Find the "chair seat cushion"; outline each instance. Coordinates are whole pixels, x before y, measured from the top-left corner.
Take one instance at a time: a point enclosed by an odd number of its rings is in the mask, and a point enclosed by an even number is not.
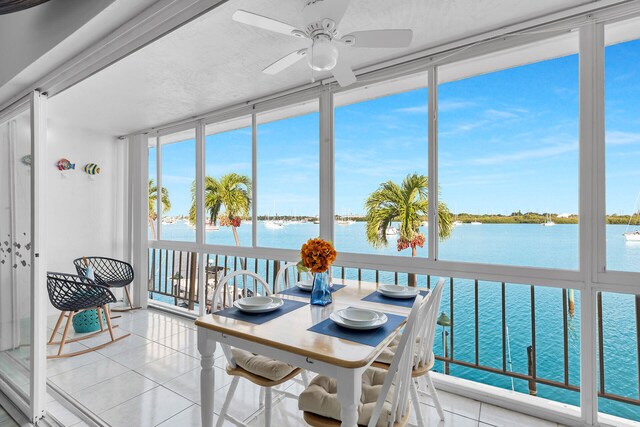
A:
[[[299,396],[298,405],[300,410],[340,421],[341,406],[337,394],[337,379],[319,375],[315,377],[308,386]],[[360,402],[358,406],[358,425],[367,425],[372,415],[386,376],[387,371],[377,368],[369,368],[362,375],[362,392]],[[377,427],[385,427],[389,425],[394,388],[392,384],[388,393],[379,418],[376,424]]]
[[[378,362],[390,365],[395,354],[401,338],[401,334],[398,334],[392,341],[381,353],[375,361]],[[420,348],[420,342],[419,337],[416,342],[414,357],[414,366],[418,359],[418,352]],[[434,359],[434,355],[432,351],[427,357],[426,362],[424,365],[428,366],[432,366]]]
[[[232,348],[231,351],[237,365],[247,371],[255,375],[274,381],[278,381],[285,377],[295,370],[297,368],[285,363],[265,357],[266,356],[257,355],[247,351],[235,348]]]

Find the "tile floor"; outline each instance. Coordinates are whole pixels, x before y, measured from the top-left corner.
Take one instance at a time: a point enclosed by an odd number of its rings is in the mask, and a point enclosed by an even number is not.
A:
[[[97,351],[68,359],[48,360],[48,378],[113,427],[145,426],[180,427],[200,425],[199,370],[199,357],[196,345],[196,330],[193,321],[150,309],[121,314],[122,318],[113,321],[118,325],[117,334],[132,333],[130,337]],[[429,396],[421,396],[421,406],[429,425],[442,427],[479,426],[541,426],[557,426],[552,423],[444,392],[439,392],[445,412],[445,421],[441,423]],[[230,412],[253,427],[263,425],[263,416],[258,406],[259,388],[242,379]],[[271,425],[280,427],[305,425],[293,399],[283,399],[274,405]],[[216,385],[215,418],[220,409],[231,379],[224,373],[225,359],[219,347],[216,362]],[[55,416],[65,425],[80,426],[84,423],[53,400],[49,406],[56,406]],[[107,338],[102,336],[69,345],[69,352],[102,343]],[[288,387],[298,393],[301,386],[292,382]],[[49,319],[49,327],[53,328],[56,318]],[[51,346],[47,349],[51,352],[57,350]],[[0,412],[0,426],[4,426]]]

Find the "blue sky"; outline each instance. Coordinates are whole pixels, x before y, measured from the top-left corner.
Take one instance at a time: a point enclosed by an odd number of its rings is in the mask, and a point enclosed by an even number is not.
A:
[[[441,198],[455,212],[508,214],[516,210],[563,213],[578,213],[578,55],[573,55],[443,84],[439,88],[439,174]],[[335,169],[336,213],[341,214],[361,214],[366,196],[387,180],[401,181],[409,172],[427,174],[427,88],[337,108],[335,112]],[[318,113],[259,125],[258,130],[258,214],[316,215],[318,211]],[[636,69],[640,59],[640,41],[611,46],[606,49],[607,179],[607,213],[630,213],[640,186],[640,171],[635,160],[640,152],[640,85]],[[206,173],[216,177],[232,171],[251,175],[251,133],[249,127],[207,137]],[[163,183],[169,189],[173,206],[170,215],[186,213],[191,202],[190,185],[194,178],[195,143],[191,140],[163,146]],[[156,173],[154,165],[150,163],[150,174]]]

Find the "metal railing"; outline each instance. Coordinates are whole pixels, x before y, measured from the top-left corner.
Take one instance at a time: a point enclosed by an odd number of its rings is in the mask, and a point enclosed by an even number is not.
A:
[[[470,280],[449,278],[448,295],[441,306],[441,311],[448,311],[448,322],[438,323],[442,326],[443,344],[437,348],[436,360],[442,362],[442,372],[449,374],[452,365],[499,375],[526,382],[531,395],[537,395],[537,385],[544,385],[580,393],[578,372],[574,373],[575,380],[571,382],[570,367],[569,324],[575,310],[572,290],[562,289],[562,380],[544,377],[538,374],[536,297],[535,286],[500,283],[500,325],[490,332],[499,333],[502,346],[499,367],[481,363],[480,333],[481,329],[479,298],[480,280],[473,280],[473,301],[465,301],[468,307],[474,306],[473,324],[474,350],[470,360],[456,357],[456,319],[458,315],[455,310],[456,290],[464,282],[469,285]],[[162,298],[166,301],[193,311],[200,301],[197,274],[197,253],[168,249],[149,249],[149,294],[152,299]],[[507,289],[511,286],[527,286],[530,314],[530,338],[528,347],[518,349],[527,353],[527,373],[513,371],[510,359],[507,320]],[[283,267],[284,261],[267,259],[234,257],[222,254],[206,254],[205,262],[207,279],[205,301],[209,301],[218,282],[224,275],[239,269],[248,269],[261,275],[272,287],[279,269]],[[636,347],[638,359],[638,396],[625,396],[608,391],[606,385],[605,352],[603,326],[602,296],[599,292],[597,301],[598,305],[597,325],[598,341],[599,385],[598,396],[631,405],[640,406],[640,295],[635,297],[635,307]],[[332,277],[398,284],[408,284],[410,274],[339,266],[333,266]],[[426,275],[416,275],[418,286],[432,287],[432,277]]]

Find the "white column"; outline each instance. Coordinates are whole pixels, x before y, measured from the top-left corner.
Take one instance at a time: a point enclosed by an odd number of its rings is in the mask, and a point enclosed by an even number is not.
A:
[[[46,105],[47,97],[36,91],[32,93],[31,112],[31,150],[32,156],[31,179],[31,240],[32,244],[31,257],[31,338],[30,355],[32,363],[30,390],[31,399],[30,414],[31,423],[35,423],[44,416],[46,396],[46,348],[44,344],[47,340],[47,312],[46,273],[47,269],[45,248],[46,236],[45,200],[47,196],[45,168],[48,166],[46,160],[47,118]]]
[[[438,211],[438,112],[437,108],[438,94],[438,71],[437,67],[430,67],[428,71],[428,180],[428,195],[429,199],[428,214],[429,221],[428,232],[428,254],[430,260],[438,260],[438,236],[439,232]]]
[[[205,219],[204,196],[205,164],[205,123],[201,120],[196,123],[196,153],[195,157],[196,183],[196,243],[199,248],[205,243]],[[205,315],[206,301],[206,279],[205,252],[200,252],[198,262],[198,285],[199,307],[199,316]]]
[[[320,182],[319,203],[320,237],[325,240],[334,242],[334,225],[335,217],[334,194],[334,123],[333,96],[329,89],[321,92],[319,105],[320,127],[320,140],[319,157],[320,171],[319,184]]]
[[[603,241],[598,242],[599,214],[604,202],[604,194],[598,194],[597,189],[604,189],[604,170],[599,168],[598,158],[604,158],[604,72],[603,27],[594,23],[590,23],[580,28],[580,143],[580,193],[579,212],[580,270],[584,277],[585,288],[581,294],[581,407],[583,422],[587,425],[594,425],[597,421],[596,358],[596,292],[593,285],[597,277],[599,253],[599,246]]]
[[[129,173],[130,183],[129,187],[131,194],[131,206],[132,254],[131,259],[135,274],[135,279],[132,285],[132,294],[134,306],[140,306],[146,309],[148,294],[148,179],[148,137],[144,135],[135,135],[129,139]],[[160,194],[160,186],[157,193]]]

